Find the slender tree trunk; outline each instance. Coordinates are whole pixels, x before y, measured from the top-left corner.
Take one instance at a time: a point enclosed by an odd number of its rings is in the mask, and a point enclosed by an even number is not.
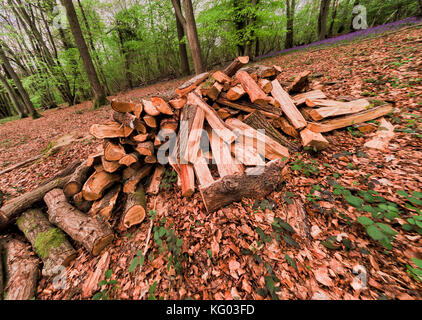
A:
[[[188,57],[186,44],[183,41],[185,34],[184,29],[182,24],[176,16],[176,24],[178,36],[179,46],[179,52],[181,61],[181,65],[182,75],[186,75],[190,74],[189,62]],[[180,0],[176,0],[177,4],[180,8],[180,5],[181,7]]]
[[[338,5],[338,0],[335,0],[333,3],[332,13],[330,27],[328,33],[328,37],[332,37],[334,32],[334,28],[335,20],[337,16]]]
[[[185,13],[186,18],[183,16],[181,8],[176,0],[171,0],[176,13],[176,15],[183,27],[187,36],[188,42],[193,60],[194,64],[195,72],[197,74],[203,73],[205,70],[198,36],[197,31],[193,8],[191,0],[183,0],[183,6]]]
[[[72,33],[81,56],[94,97],[94,109],[98,108],[103,105],[108,103],[107,102],[106,96],[103,88],[100,83],[94,66],[80,26],[72,0],[61,0],[61,2],[65,8],[67,17],[70,27]]]
[[[24,118],[28,116],[24,108],[21,104],[16,96],[14,91],[10,85],[9,84],[6,78],[0,73],[0,80],[3,84],[4,87],[8,93],[9,96],[16,111],[20,118]]]
[[[0,58],[3,62],[5,68],[13,80],[23,100],[28,111],[34,120],[35,119],[41,117],[41,116],[35,109],[29,96],[18,76],[12,67],[5,53],[1,44],[0,42]]]
[[[318,25],[318,39],[321,40],[325,39],[327,35],[327,18],[330,6],[330,1],[332,0],[321,0],[320,10],[319,14]]]
[[[286,1],[287,7],[286,6],[287,18],[287,30],[285,46],[286,49],[291,48],[293,47],[294,43],[294,24],[295,4],[295,0],[288,0]]]
[[[421,17],[422,17],[422,0],[418,0],[419,4],[419,11],[418,16]]]

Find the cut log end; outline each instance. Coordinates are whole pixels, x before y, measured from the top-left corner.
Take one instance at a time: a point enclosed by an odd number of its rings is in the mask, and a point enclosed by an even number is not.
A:
[[[104,248],[111,244],[114,238],[114,234],[110,234],[97,240],[94,245],[92,250],[92,254],[95,256],[99,255]]]

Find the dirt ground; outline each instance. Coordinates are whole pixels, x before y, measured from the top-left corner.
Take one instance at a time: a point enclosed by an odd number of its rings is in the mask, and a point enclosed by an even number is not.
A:
[[[148,208],[157,212],[152,224],[148,218],[141,225],[126,231],[119,228],[117,214],[112,222],[118,236],[100,257],[92,257],[79,247],[79,256],[67,270],[67,280],[65,289],[56,289],[49,278],[40,278],[36,299],[90,299],[99,288],[86,293],[88,280],[93,278],[99,260],[103,259],[117,284],[103,287],[108,299],[272,299],[422,299],[422,284],[408,272],[409,267],[415,268],[412,258],[422,259],[422,235],[413,231],[404,231],[401,226],[406,218],[418,209],[409,209],[407,200],[396,192],[403,189],[409,194],[422,191],[422,112],[422,63],[421,28],[417,27],[373,39],[344,45],[293,53],[264,60],[262,64],[282,66],[284,81],[290,81],[301,71],[310,70],[314,85],[321,84],[328,97],[335,99],[341,96],[364,97],[391,102],[396,110],[387,119],[395,126],[396,134],[385,151],[369,150],[362,145],[371,138],[350,128],[324,134],[330,144],[329,148],[317,154],[303,152],[292,157],[285,183],[262,201],[244,200],[207,215],[198,192],[190,200],[183,197],[168,175],[169,187],[164,189],[157,198],[148,198]],[[93,111],[90,101],[70,107],[46,111],[39,120],[23,119],[0,125],[0,170],[41,153],[58,136],[76,131],[86,133],[92,124],[104,122],[110,115],[109,106]],[[11,198],[31,190],[76,159],[85,159],[102,142],[89,137],[31,165],[0,176],[0,189]],[[391,251],[372,239],[356,219],[365,213],[359,211],[334,191],[337,184],[357,195],[361,191],[375,190],[385,201],[396,204],[401,216],[388,224],[396,231]],[[183,79],[158,84],[124,93],[119,96],[132,99],[177,86]],[[298,233],[279,234],[273,223],[283,219],[295,228],[300,224],[298,216],[306,217],[305,237]],[[184,241],[180,249],[171,241],[157,241],[161,230],[173,230],[177,238]],[[128,272],[133,259],[146,251],[142,267]],[[151,238],[145,248],[149,233]]]

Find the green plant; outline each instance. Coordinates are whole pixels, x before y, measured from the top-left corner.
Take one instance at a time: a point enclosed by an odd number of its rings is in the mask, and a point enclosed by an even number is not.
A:
[[[413,263],[416,265],[416,268],[413,267],[409,265],[407,265],[407,271],[415,280],[420,281],[422,282],[422,260],[416,258],[412,258]]]
[[[356,220],[364,226],[369,236],[373,239],[380,242],[384,246],[388,249],[392,251],[392,246],[391,242],[394,236],[399,233],[386,224],[378,222],[374,222],[373,220],[365,216],[361,216]]]
[[[163,177],[160,186],[160,190],[166,190],[170,189],[172,185],[174,185],[177,181],[177,174],[174,170],[170,169],[166,169],[163,175]]]
[[[145,258],[141,251],[138,251],[136,255],[131,262],[128,270],[129,272],[130,273],[134,271],[138,266],[141,268],[143,266]]]
[[[309,163],[296,159],[293,163],[291,167],[292,171],[299,171],[308,177],[314,175],[318,175],[320,171],[316,165],[315,167],[316,161],[312,159],[311,158],[310,163]]]
[[[108,300],[110,296],[111,293],[120,288],[115,284],[117,284],[117,280],[111,280],[112,274],[112,270],[108,269],[105,273],[105,279],[99,282],[98,284],[101,288],[99,292],[98,292],[93,296],[93,300]]]

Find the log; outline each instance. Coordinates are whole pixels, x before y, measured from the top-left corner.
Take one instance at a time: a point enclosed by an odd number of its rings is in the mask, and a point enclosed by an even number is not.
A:
[[[153,164],[157,163],[157,159],[155,155],[148,155],[150,156],[146,156],[144,160],[145,163],[148,164]]]
[[[198,156],[195,163],[194,164],[194,170],[200,186],[208,185],[209,184],[213,182],[214,182],[214,180],[208,166],[208,164],[203,155],[201,151],[198,151]]]
[[[298,93],[302,91],[309,83],[309,74],[312,72],[308,71],[303,71],[303,72],[296,76],[294,80],[290,86],[289,86],[287,91],[290,93]]]
[[[207,103],[202,100],[202,98],[195,93],[190,93],[188,96],[188,104],[195,105],[201,108],[205,112],[205,116],[209,124],[219,137],[223,139],[226,143],[230,144],[236,139],[236,135],[227,128],[225,124],[218,115],[216,111],[210,107]]]
[[[128,154],[119,160],[119,165],[124,165],[128,167],[135,163],[139,161],[139,157],[137,153],[133,152],[133,153]]]
[[[179,97],[181,98],[176,98],[169,101],[169,104],[174,108],[178,110],[178,109],[182,109],[186,103],[187,102],[187,98],[185,97]]]
[[[44,200],[48,207],[49,220],[51,222],[59,227],[75,241],[83,246],[89,252],[95,256],[99,254],[102,250],[112,242],[114,238],[114,234],[109,225],[105,222],[103,217],[99,216],[91,217],[83,213],[68,203],[61,189],[53,189],[44,196]]]
[[[148,127],[153,128],[157,128],[157,122],[155,117],[148,115],[147,115],[143,117],[143,119]]]
[[[261,111],[265,116],[270,118],[275,119],[279,117],[283,114],[283,111],[279,108],[271,106],[262,106],[245,101],[236,101],[236,102],[228,100],[226,97],[227,96],[223,94],[215,101],[219,104],[223,105],[242,111],[249,113],[253,113],[257,110]]]
[[[274,127],[280,129],[286,134],[292,137],[297,138],[299,137],[299,134],[297,130],[283,117],[279,117],[276,119],[274,119],[272,123]]]
[[[189,125],[189,129],[188,133],[186,137],[187,141],[185,153],[181,155],[186,160],[192,163],[196,161],[200,145],[203,129],[205,117],[205,112],[200,108],[195,105],[192,111],[194,113],[193,118],[189,119],[192,123]]]
[[[211,146],[214,162],[217,166],[220,177],[223,177],[229,175],[233,175],[239,173],[243,173],[244,169],[241,163],[240,163],[232,157],[230,145],[228,145],[216,134],[212,130],[209,126],[207,130],[208,135]]]
[[[194,194],[195,190],[195,177],[194,172],[193,165],[189,164],[180,164],[179,166],[180,174],[179,176],[181,181],[182,195],[184,197],[190,197]]]
[[[322,135],[321,133],[316,133],[312,131],[307,128],[305,128],[300,132],[301,140],[302,138],[302,143],[304,148],[310,148],[315,151],[319,151],[324,149],[328,147],[329,143]]]
[[[144,106],[144,110],[147,115],[154,117],[160,115],[160,111],[158,111],[158,110],[151,101],[147,100],[142,100]]]
[[[99,164],[101,164],[102,158],[103,154],[104,156],[104,151],[100,152],[96,154],[93,154],[89,155],[86,161],[86,165],[89,167],[93,167]]]
[[[251,65],[243,68],[239,71],[244,71],[250,74],[252,75],[250,76],[256,75],[256,77],[264,78],[268,78],[273,77],[276,75],[276,71],[274,68],[258,64],[254,64],[256,65]]]
[[[122,179],[125,180],[129,179],[131,177],[136,174],[137,171],[141,168],[141,164],[138,162],[126,168],[122,171]]]
[[[0,230],[4,229],[9,223],[13,223],[18,216],[24,211],[29,209],[36,203],[41,201],[46,193],[55,188],[63,188],[66,183],[70,180],[70,176],[58,178],[46,184],[12,200],[12,201],[3,206],[0,210]]]
[[[243,66],[249,63],[249,57],[247,56],[241,56],[243,57],[238,57],[229,65],[223,70],[223,73],[230,77],[234,76]]]
[[[40,209],[32,209],[23,213],[17,221],[17,225],[31,244],[37,255],[42,259],[44,266],[42,272],[43,276],[53,276],[57,271],[57,267],[62,266],[66,267],[77,257],[77,253],[67,240],[64,233],[59,229],[53,226]]]
[[[109,173],[114,173],[120,168],[120,164],[119,161],[109,161],[105,159],[105,156],[104,156],[100,159],[102,159],[102,164],[104,171],[108,172]]]
[[[291,153],[299,152],[299,148],[296,144],[289,141],[279,133],[265,117],[260,111],[256,111],[248,116],[242,121],[256,130],[265,130],[265,134],[283,146],[287,147]]]
[[[318,121],[329,117],[333,117],[337,116],[357,113],[366,110],[370,105],[369,101],[365,99],[360,99],[355,101],[347,102],[343,102],[327,100],[325,101],[329,101],[330,106],[322,107],[323,108],[312,109],[309,114],[313,120]],[[324,103],[323,100],[315,100],[311,102],[313,102],[317,107],[320,103]]]
[[[127,154],[126,153],[124,147],[121,145],[110,141],[106,141],[105,143],[104,150],[104,156],[107,161],[118,161],[123,157]]]
[[[200,192],[206,208],[207,212],[211,213],[231,203],[240,201],[244,198],[260,199],[270,193],[283,181],[282,170],[286,163],[280,159],[269,162],[264,168],[251,168],[240,174],[225,176],[208,185],[199,187]]]
[[[283,111],[290,122],[296,129],[301,129],[306,127],[307,123],[305,119],[304,119],[302,115],[296,107],[289,95],[283,89],[280,84],[278,80],[274,80],[272,83],[273,88],[272,92],[272,96],[280,103],[280,107]]]
[[[40,183],[38,187],[40,187],[52,181],[58,179],[56,178],[65,177],[70,175],[83,163],[79,160],[76,160],[71,163],[65,168],[53,176],[44,180]]]
[[[111,186],[116,182],[120,180],[120,174],[113,174],[102,171],[100,172],[96,172],[87,180],[82,189],[84,199],[90,201],[94,201],[100,199],[103,195],[105,190]]]
[[[142,123],[139,118],[138,119],[135,115],[128,113],[123,113],[114,111],[112,115],[113,120],[123,125],[132,129],[135,129],[141,132],[143,132],[144,131],[145,127]]]
[[[259,86],[251,77],[247,72],[243,71],[239,71],[236,75],[236,78],[241,84],[244,89],[248,94],[250,98],[251,102],[260,105],[268,105],[270,102],[270,97],[265,94],[265,93]]]
[[[149,174],[152,169],[152,165],[149,164],[144,166],[140,169],[124,183],[123,190],[123,192],[128,194],[130,193],[134,193],[136,189],[137,186],[142,179],[149,175]]]
[[[104,252],[95,267],[95,270],[91,272],[91,273],[82,285],[82,298],[85,299],[90,298],[94,292],[100,290],[99,282],[104,279],[106,270],[107,271],[110,261],[110,252]]]
[[[113,187],[106,193],[104,197],[98,200],[93,203],[91,208],[88,213],[91,217],[98,214],[102,215],[105,219],[110,219],[112,213],[117,201],[119,194],[121,190],[121,186],[122,185],[118,184]]]
[[[373,123],[362,123],[360,124],[354,125],[353,127],[358,130],[362,133],[366,134],[367,133],[372,133],[378,130],[377,125],[376,125]]]
[[[73,196],[73,205],[79,210],[85,213],[89,211],[91,208],[93,204],[93,202],[92,201],[88,201],[83,198],[83,194],[81,191]]]
[[[4,294],[4,300],[30,300],[34,298],[36,293],[37,282],[39,274],[39,260],[31,254],[30,246],[16,239],[9,238],[2,241],[2,245],[4,249],[4,263],[7,282],[5,283]]]
[[[242,135],[248,138],[251,138],[255,141],[254,144],[257,144],[257,150],[261,155],[270,160],[273,160],[286,157],[289,158],[289,152],[287,148],[281,145],[268,136],[264,135],[241,121],[237,119],[231,118],[233,119],[227,119],[226,122],[230,128],[235,131],[240,135]]]
[[[128,229],[133,226],[139,224],[145,219],[146,213],[146,204],[144,186],[140,183],[137,187],[135,192],[128,194],[122,218],[122,222],[124,227]]]
[[[157,165],[152,176],[151,181],[147,189],[147,194],[157,195],[159,193],[160,187],[161,182],[163,174],[165,169],[164,166],[160,165]]]
[[[228,110],[227,108],[221,108],[217,110],[217,113],[219,117],[223,120],[224,120],[232,116],[232,115]]]
[[[233,156],[241,163],[246,166],[261,166],[265,165],[265,161],[259,154],[254,147],[254,140],[250,138],[241,135],[231,146],[231,151]]]
[[[176,93],[181,97],[187,94],[196,89],[198,85],[205,81],[209,76],[209,72],[204,72],[204,73],[197,75],[189,80],[187,81],[175,90]]]
[[[133,111],[136,104],[137,103],[131,102],[125,102],[114,99],[111,102],[111,108],[117,112],[125,113],[127,112],[131,112]]]
[[[150,134],[146,133],[145,134],[141,134],[133,136],[132,139],[133,141],[138,142],[144,142],[149,138]]]
[[[239,99],[245,95],[246,93],[246,92],[241,84],[239,84],[233,87],[228,91],[226,96],[228,100],[233,101],[235,101]]]
[[[314,99],[326,99],[326,95],[320,90],[315,90],[311,91],[295,95],[292,98],[295,104],[298,105],[304,104],[308,98],[309,99],[311,100]]]
[[[394,126],[388,121],[384,118],[380,118],[380,125],[377,131],[372,139],[364,144],[364,147],[375,149],[383,151],[387,148],[390,142],[394,137],[395,135],[394,130]]]
[[[218,82],[222,84],[226,84],[226,83],[230,84],[232,81],[231,77],[227,76],[224,72],[218,70],[212,74],[212,78],[216,80]]]
[[[154,155],[154,147],[153,142],[149,141],[147,141],[145,142],[139,143],[135,149],[140,155],[149,156]]]
[[[84,162],[71,174],[68,182],[64,185],[63,189],[66,196],[66,197],[71,198],[77,193],[81,191],[83,185],[87,179],[89,175],[91,169],[90,167],[86,165],[86,162]]]
[[[167,132],[169,131],[176,132],[178,127],[178,123],[177,121],[173,119],[168,119],[168,118],[166,119],[162,119],[160,122],[160,130],[166,130]]]
[[[314,132],[318,132],[322,133],[350,126],[350,125],[357,124],[375,119],[386,115],[393,111],[393,105],[387,104],[381,106],[375,107],[371,109],[366,110],[356,114],[348,115],[328,120],[323,121],[318,123],[308,123],[308,128]]]
[[[271,93],[272,89],[272,84],[270,80],[266,79],[259,79],[258,84],[264,92],[264,93],[268,94]]]
[[[114,123],[106,124],[95,124],[91,126],[89,131],[91,135],[98,139],[115,138],[124,137],[128,137],[133,131],[133,129],[120,124],[116,122],[112,122]]]
[[[141,102],[140,102],[136,104],[133,110],[133,113],[137,119],[140,119],[140,117],[143,111],[143,106]],[[138,131],[141,131],[139,128]]]
[[[223,85],[217,82],[216,82],[208,89],[207,94],[207,95],[212,101],[216,100],[222,91],[224,87]]]
[[[168,115],[173,115],[174,113],[173,111],[167,102],[163,99],[159,97],[153,97],[152,96],[151,101],[154,106],[160,113]]]

